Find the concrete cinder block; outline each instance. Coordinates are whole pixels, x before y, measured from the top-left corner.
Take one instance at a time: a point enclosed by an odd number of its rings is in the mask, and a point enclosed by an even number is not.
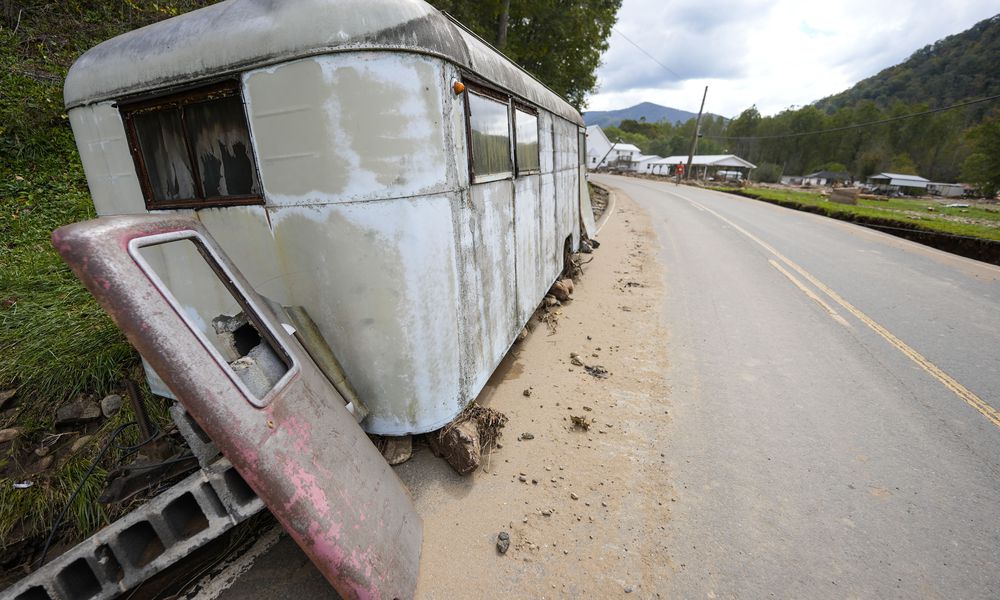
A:
[[[3,596],[12,600],[98,600],[114,598],[145,581],[264,508],[263,502],[254,494],[227,460],[219,459],[105,528],[7,589]]]

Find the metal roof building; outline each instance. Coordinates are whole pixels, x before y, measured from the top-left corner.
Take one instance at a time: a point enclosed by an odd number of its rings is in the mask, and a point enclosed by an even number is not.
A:
[[[755,165],[735,155],[730,154],[726,155],[696,155],[692,157],[691,169],[695,170],[699,168],[704,176],[710,169],[715,170],[722,168],[733,168],[750,170],[756,168]],[[679,164],[687,165],[688,155],[675,155],[651,162],[653,174],[674,174],[671,170]]]
[[[887,172],[867,177],[869,183],[882,188],[893,189],[904,188],[915,188],[926,189],[930,180],[916,175],[908,174],[889,173]]]

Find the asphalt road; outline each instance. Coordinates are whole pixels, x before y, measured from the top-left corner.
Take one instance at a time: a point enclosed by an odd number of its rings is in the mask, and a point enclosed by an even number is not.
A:
[[[666,451],[677,497],[667,529],[671,555],[658,558],[674,569],[665,598],[1000,598],[1000,417],[994,408],[1000,408],[1000,269],[834,220],[697,188],[621,177],[592,177],[619,189],[650,212],[661,244],[667,294],[663,309],[670,331],[672,434]]]

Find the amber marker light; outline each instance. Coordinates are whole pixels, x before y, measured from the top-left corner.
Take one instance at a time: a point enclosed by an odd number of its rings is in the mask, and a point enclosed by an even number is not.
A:
[[[464,92],[466,88],[465,84],[460,81],[453,81],[452,89],[456,95],[460,94]]]

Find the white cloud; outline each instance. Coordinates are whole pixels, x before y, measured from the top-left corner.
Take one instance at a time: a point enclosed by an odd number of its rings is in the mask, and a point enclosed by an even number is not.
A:
[[[797,0],[675,0],[668,3],[661,0],[624,0],[616,28],[598,73],[599,91],[589,99],[589,110],[620,109],[645,101],[696,112],[705,85],[710,86],[706,111],[732,117],[754,103],[765,114],[773,114],[791,106],[800,106],[847,89],[853,84],[903,60],[923,46],[966,29],[997,12],[996,0],[958,0],[947,4],[938,0],[842,0],[838,3]],[[627,41],[623,34],[675,73],[668,72]]]

